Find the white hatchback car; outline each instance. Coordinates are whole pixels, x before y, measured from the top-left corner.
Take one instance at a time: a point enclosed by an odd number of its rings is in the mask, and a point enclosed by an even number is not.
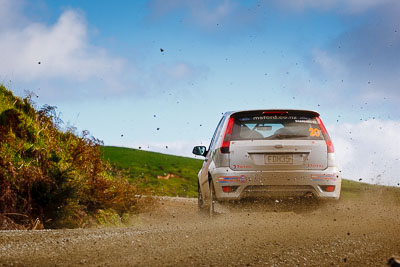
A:
[[[334,147],[328,133],[317,112],[304,110],[250,110],[224,113],[213,135],[209,149],[204,146],[196,146],[193,150],[194,154],[206,157],[198,176],[198,204],[200,210],[214,211],[214,202],[219,201],[239,200],[243,198],[275,198],[313,196],[318,199],[339,199],[341,188],[341,175],[335,159]]]

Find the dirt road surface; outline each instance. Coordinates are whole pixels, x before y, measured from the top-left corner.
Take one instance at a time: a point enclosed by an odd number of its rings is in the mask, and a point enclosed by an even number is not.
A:
[[[310,203],[299,205],[285,201],[261,203],[246,203],[235,206],[219,207],[219,214],[210,219],[197,214],[196,199],[167,198],[162,199],[154,211],[139,215],[133,219],[132,226],[121,228],[25,231],[0,231],[0,266],[75,266],[79,265],[98,266],[306,266],[385,266],[388,259],[393,255],[400,255],[400,203],[391,201],[383,193],[350,200],[342,200],[335,204],[330,203],[317,205]]]

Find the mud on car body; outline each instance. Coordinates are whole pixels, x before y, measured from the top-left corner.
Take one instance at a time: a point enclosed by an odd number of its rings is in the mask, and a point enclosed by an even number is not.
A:
[[[313,196],[318,199],[339,199],[341,187],[341,176],[335,158],[334,146],[318,112],[303,110],[250,110],[225,113],[219,122],[215,131],[208,149],[204,146],[195,146],[192,153],[206,157],[198,174],[199,208],[213,210],[215,201],[239,200],[243,198],[260,198]]]

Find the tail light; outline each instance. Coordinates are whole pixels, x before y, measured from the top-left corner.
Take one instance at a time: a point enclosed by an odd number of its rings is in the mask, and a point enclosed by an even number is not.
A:
[[[232,131],[234,123],[234,118],[230,117],[228,122],[227,127],[226,127],[223,139],[222,144],[220,148],[221,153],[229,153],[230,142],[232,133]]]
[[[222,189],[224,193],[228,193],[235,192],[239,186],[222,186]]]
[[[335,190],[335,186],[333,185],[323,185],[325,186],[320,186],[321,189],[326,192],[334,192]]]
[[[316,119],[320,127],[322,133],[326,142],[327,148],[327,152],[330,153],[334,153],[334,147],[331,139],[320,117],[316,117]]]
[[[229,186],[222,186],[223,192],[227,193],[231,192],[231,187]]]

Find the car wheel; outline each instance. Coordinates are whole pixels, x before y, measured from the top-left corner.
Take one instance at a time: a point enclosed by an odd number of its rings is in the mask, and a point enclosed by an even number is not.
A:
[[[205,206],[204,203],[203,197],[200,186],[199,181],[198,182],[198,208],[199,214],[204,215],[205,213],[206,215],[208,211],[208,207]]]
[[[215,204],[216,200],[215,195],[215,190],[212,179],[211,181],[210,179],[210,187],[209,204],[209,213],[210,217],[214,215],[215,211]]]

